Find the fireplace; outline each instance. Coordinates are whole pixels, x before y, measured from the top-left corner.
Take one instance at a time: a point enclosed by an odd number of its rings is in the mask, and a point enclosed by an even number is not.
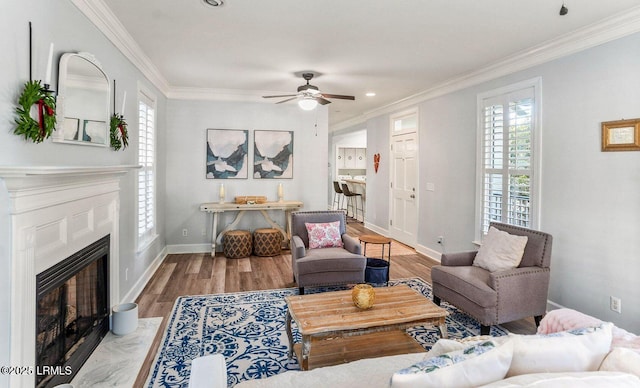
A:
[[[0,325],[0,364],[22,367],[33,373],[0,374],[0,385],[15,388],[32,388],[37,385],[44,386],[53,385],[58,381],[38,379],[38,374],[59,375],[65,380],[71,378],[70,373],[76,373],[80,367],[65,365],[71,351],[74,356],[92,352],[93,346],[108,329],[108,320],[98,318],[103,314],[108,314],[112,305],[123,303],[120,297],[119,266],[120,178],[136,166],[66,167],[4,167],[0,166],[0,257],[0,311],[7,312],[8,325]],[[86,300],[77,295],[77,288],[88,278],[105,285],[104,295],[91,301],[92,317],[85,322],[84,307],[77,306]],[[101,252],[91,265],[74,264],[79,275],[56,278],[59,269],[67,270],[67,259],[76,257],[99,241],[102,248],[89,248],[87,252]],[[67,344],[67,337],[72,337],[92,325],[98,328],[97,333],[82,337],[76,346]],[[38,349],[47,349],[58,347],[55,352],[37,353]],[[95,270],[95,276],[82,273],[84,269]],[[56,309],[62,317],[51,318]],[[61,354],[64,361],[56,367]],[[39,366],[46,366],[42,372],[38,371]],[[38,307],[45,308],[36,314]],[[38,315],[47,316],[37,320]]]
[[[108,272],[110,237],[106,236],[37,275],[36,284],[36,369],[37,373],[36,387],[50,387],[71,381],[74,376],[109,330]],[[58,373],[48,373],[52,366]]]

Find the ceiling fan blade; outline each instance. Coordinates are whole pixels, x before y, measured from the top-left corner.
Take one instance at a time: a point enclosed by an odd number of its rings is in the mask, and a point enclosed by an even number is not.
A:
[[[290,97],[297,96],[297,94],[290,94],[286,95],[277,95],[261,96],[264,98],[275,98]]]
[[[297,95],[293,95],[295,96],[278,102],[275,104],[279,104],[287,102],[293,100],[297,98]]]
[[[321,97],[316,97],[316,100],[319,104],[324,105],[331,103],[332,102],[328,100]]]
[[[341,95],[332,94],[322,93],[322,96],[325,98],[345,99],[348,100],[355,100],[355,96]]]

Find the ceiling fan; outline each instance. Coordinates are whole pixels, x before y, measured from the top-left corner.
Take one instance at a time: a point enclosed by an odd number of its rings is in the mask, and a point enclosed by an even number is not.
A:
[[[313,110],[318,104],[325,105],[332,102],[327,99],[336,99],[355,100],[355,96],[342,95],[323,93],[315,86],[308,83],[314,77],[314,73],[303,73],[302,76],[306,81],[306,85],[302,85],[297,88],[298,93],[296,94],[263,96],[263,98],[287,98],[278,102],[275,104],[280,104],[299,98],[298,105],[305,110]]]

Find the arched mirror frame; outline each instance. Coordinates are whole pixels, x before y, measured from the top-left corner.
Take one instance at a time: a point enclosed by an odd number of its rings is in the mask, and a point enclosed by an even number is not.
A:
[[[56,130],[52,136],[53,142],[107,147],[110,141],[109,132],[110,109],[109,105],[111,92],[109,79],[99,63],[92,54],[82,52],[78,53],[66,53],[62,55],[59,65],[58,90],[56,109]],[[99,97],[94,102],[94,106],[85,105],[72,107],[67,104],[79,103],[68,94],[73,88],[69,87],[69,62],[78,58],[86,62],[88,66],[93,66],[104,79],[104,98]],[[101,81],[87,87],[88,90],[103,88]],[[90,111],[95,112],[86,117],[74,117],[82,115],[76,113]],[[83,99],[82,104],[88,104],[90,99]],[[77,112],[67,116],[66,112]]]

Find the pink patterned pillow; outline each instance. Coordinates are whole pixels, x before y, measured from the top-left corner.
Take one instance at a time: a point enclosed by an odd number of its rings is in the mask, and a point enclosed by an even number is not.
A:
[[[343,244],[340,232],[340,221],[334,221],[336,222],[324,223],[305,223],[309,239],[309,249],[336,247],[343,247]]]

